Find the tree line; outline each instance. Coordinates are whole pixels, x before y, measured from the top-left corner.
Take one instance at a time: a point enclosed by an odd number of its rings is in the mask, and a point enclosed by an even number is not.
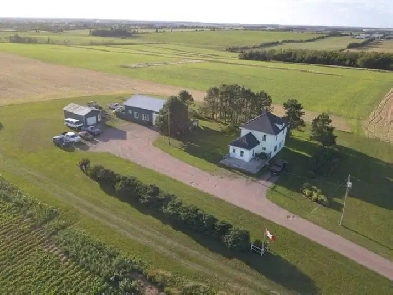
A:
[[[125,29],[121,28],[112,28],[108,29],[93,29],[89,31],[89,34],[92,36],[105,37],[117,37],[121,38],[130,37],[132,36],[132,33],[129,31]]]
[[[280,45],[290,43],[304,43],[313,42],[331,37],[337,37],[344,36],[344,35],[338,32],[332,32],[326,35],[324,35],[318,36],[307,39],[299,39],[301,40],[293,39],[289,39],[278,41],[266,42],[251,46],[234,46],[228,47],[227,46],[226,51],[233,52],[242,52],[246,50],[258,49]]]
[[[236,126],[249,120],[261,114],[265,110],[270,110],[272,102],[271,97],[264,91],[254,92],[250,89],[237,84],[228,85],[223,83],[222,85],[209,88],[202,104],[199,110],[202,116],[228,124]]]
[[[90,178],[106,188],[112,190],[118,197],[131,203],[138,203],[150,210],[163,215],[175,225],[188,231],[212,238],[226,246],[231,252],[241,252],[249,250],[250,244],[250,233],[246,230],[237,228],[225,220],[219,220],[214,216],[205,212],[199,208],[193,205],[186,205],[180,199],[174,195],[163,192],[158,186],[144,184],[135,177],[120,175],[111,170],[99,165],[91,166],[89,159],[82,159],[79,164],[80,169],[86,173]]]
[[[239,53],[239,59],[265,61],[275,61],[293,63],[300,63],[313,64],[330,65],[351,67],[360,68],[376,69],[393,71],[393,53],[369,52],[354,52],[332,51],[313,50],[301,49],[272,49],[265,51],[250,51]]]
[[[373,38],[368,38],[361,42],[352,42],[348,44],[346,48],[348,49],[359,48],[365,46],[374,42],[376,40]]]

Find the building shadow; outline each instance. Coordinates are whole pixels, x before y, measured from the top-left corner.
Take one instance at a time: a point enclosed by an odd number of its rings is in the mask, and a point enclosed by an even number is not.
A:
[[[216,240],[210,236],[209,237],[187,227],[183,223],[173,221],[166,216],[159,210],[155,210],[147,208],[135,199],[121,197],[116,194],[112,188],[101,184],[100,187],[104,192],[137,209],[140,213],[151,216],[165,224],[170,226],[175,230],[182,232],[207,249],[212,252],[223,256],[229,259],[236,259],[243,262],[251,268],[270,280],[282,286],[286,289],[299,294],[317,294],[319,290],[315,285],[311,278],[309,277],[296,267],[276,253],[268,252],[264,257],[250,251],[239,253],[228,250],[221,241]]]
[[[127,140],[127,132],[116,127],[110,126],[106,126],[103,130],[101,134],[97,137],[97,140],[103,142],[107,142],[113,140]]]

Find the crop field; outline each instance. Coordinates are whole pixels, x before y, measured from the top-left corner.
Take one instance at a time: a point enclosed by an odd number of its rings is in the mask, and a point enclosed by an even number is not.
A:
[[[358,128],[361,120],[365,119],[378,104],[385,94],[390,90],[393,74],[373,71],[305,65],[296,65],[276,63],[268,63],[248,61],[238,61],[231,57],[227,58],[207,56],[200,56],[195,49],[186,50],[184,45],[178,48],[171,44],[168,50],[157,45],[151,46],[133,45],[128,49],[124,47],[73,47],[34,45],[0,44],[0,50],[42,60],[47,62],[72,66],[125,76],[134,79],[154,82],[160,84],[150,88],[132,86],[138,92],[144,90],[148,93],[162,95],[168,95],[168,91],[160,91],[166,88],[163,84],[177,86],[176,90],[182,88],[195,89],[195,96],[203,99],[204,93],[209,87],[223,83],[239,83],[251,88],[255,91],[264,90],[271,95],[275,104],[280,104],[290,98],[296,98],[302,102],[306,110],[318,112],[327,111],[333,114],[347,118],[352,128]],[[91,78],[104,87],[116,88],[120,91],[128,87],[127,83],[123,88],[115,83],[102,83],[102,79]],[[7,87],[11,93],[17,87]],[[13,75],[16,81],[20,71]],[[90,82],[86,81],[84,87],[90,86]],[[47,72],[44,66],[43,72]],[[179,91],[173,91],[170,95]]]
[[[145,34],[141,35],[141,39],[148,41],[152,41],[162,43],[190,45],[192,46],[224,50],[226,47],[233,46],[244,46],[255,45],[266,42],[271,42],[289,39],[294,40],[304,40],[318,36],[318,34],[306,33],[280,32],[254,31],[240,30],[226,30],[222,31],[203,31],[181,32],[169,32]]]
[[[318,40],[313,42],[299,43],[287,43],[270,48],[281,49],[299,49],[322,50],[338,50],[345,49],[349,43],[360,43],[362,40],[349,37],[331,37],[326,39]]]
[[[378,292],[386,295],[390,289],[389,281],[332,251],[296,234],[248,212],[160,174],[106,153],[91,153],[83,148],[72,151],[64,151],[54,147],[50,140],[52,136],[62,131],[64,127],[61,119],[63,106],[70,102],[82,103],[94,99],[103,105],[118,100],[118,96],[104,96],[102,97],[88,97],[4,106],[0,108],[0,115],[2,127],[0,141],[0,173],[28,193],[35,196],[40,200],[63,211],[75,221],[75,226],[84,230],[98,239],[130,255],[139,257],[149,265],[163,270],[173,272],[173,278],[180,274],[190,280],[214,287],[211,292],[216,293],[220,290],[229,292],[265,294],[274,291],[282,294],[297,293],[308,293],[353,294]],[[261,228],[268,227],[280,237],[280,241],[274,244],[272,255],[265,259],[248,253],[241,256],[232,257],[214,243],[178,230],[159,218],[121,201],[113,196],[109,195],[90,180],[78,169],[77,164],[82,157],[89,157],[93,163],[99,163],[122,174],[134,175],[144,183],[154,183],[167,192],[175,194],[185,202],[193,204],[221,219],[225,219],[237,226],[247,229],[254,238],[261,238]],[[360,287],[358,281],[364,282]],[[320,272],[323,266],[324,272]]]
[[[385,40],[381,41],[376,41],[371,44],[364,46],[360,48],[355,49],[351,49],[351,51],[366,51],[370,52],[373,51],[378,52],[393,53],[393,40]]]
[[[54,246],[50,243],[48,238],[42,230],[31,230],[20,218],[14,214],[9,214],[9,210],[6,203],[0,202],[0,281],[0,291],[2,294],[31,293],[34,289],[34,293],[88,293],[94,290],[100,290],[103,286],[99,278],[91,274],[79,266],[66,259],[64,255],[58,254]]]

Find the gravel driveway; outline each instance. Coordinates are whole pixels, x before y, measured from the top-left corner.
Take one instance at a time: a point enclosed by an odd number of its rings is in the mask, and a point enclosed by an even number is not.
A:
[[[179,160],[151,145],[158,134],[149,128],[135,124],[128,124],[122,129],[108,128],[100,137],[99,142],[91,147],[90,151],[108,152],[132,161],[144,167],[154,170],[212,195],[261,216],[287,228],[335,251],[367,267],[388,278],[393,280],[393,263],[389,260],[378,255],[340,236],[322,228],[306,220],[296,216],[284,209],[269,201],[266,197],[267,190],[273,183],[265,180],[254,181],[243,178],[230,178],[212,175]]]

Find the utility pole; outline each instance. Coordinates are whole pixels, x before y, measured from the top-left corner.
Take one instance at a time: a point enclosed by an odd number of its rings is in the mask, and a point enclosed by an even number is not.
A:
[[[168,105],[168,144],[171,145],[170,136],[170,109]]]
[[[349,192],[350,188],[352,188],[352,184],[350,180],[350,175],[348,175],[348,177],[346,185],[346,192],[345,194],[343,208],[342,213],[339,225],[341,226],[342,224],[343,219],[344,215],[346,202]]]

